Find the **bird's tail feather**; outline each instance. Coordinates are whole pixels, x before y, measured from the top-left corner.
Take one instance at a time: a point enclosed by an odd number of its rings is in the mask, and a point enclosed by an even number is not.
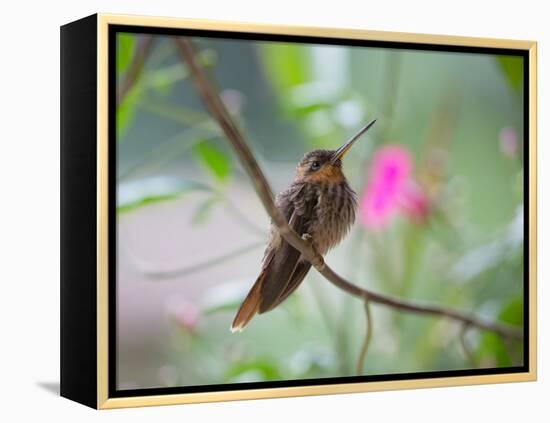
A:
[[[243,329],[259,310],[261,297],[260,293],[261,285],[266,273],[264,269],[261,273],[245,299],[241,305],[233,322],[231,328],[231,332],[242,331]]]

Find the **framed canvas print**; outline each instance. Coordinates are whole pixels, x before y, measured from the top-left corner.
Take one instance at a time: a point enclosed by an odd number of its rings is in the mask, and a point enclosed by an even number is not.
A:
[[[536,42],[303,27],[292,27],[97,14],[61,27],[61,395],[94,408],[107,408],[536,380]]]

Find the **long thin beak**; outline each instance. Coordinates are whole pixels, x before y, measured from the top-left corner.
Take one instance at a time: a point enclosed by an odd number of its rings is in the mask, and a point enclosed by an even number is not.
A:
[[[345,154],[362,135],[367,132],[370,127],[377,121],[375,119],[363,128],[354,136],[348,141],[334,152],[331,161],[333,163],[342,158]]]

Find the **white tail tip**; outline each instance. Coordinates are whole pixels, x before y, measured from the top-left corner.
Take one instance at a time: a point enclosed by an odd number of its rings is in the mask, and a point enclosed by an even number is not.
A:
[[[230,330],[232,333],[241,332],[243,331],[243,327],[241,326],[232,326],[231,325]]]

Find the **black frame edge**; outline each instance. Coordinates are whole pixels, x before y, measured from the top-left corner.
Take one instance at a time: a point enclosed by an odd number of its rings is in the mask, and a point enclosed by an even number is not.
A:
[[[60,262],[60,315],[60,392],[62,396],[93,408],[97,408],[97,298],[96,294],[97,278],[96,264],[97,226],[97,53],[97,15],[92,15],[61,27],[60,35],[61,77],[60,86],[61,106],[60,111],[61,157],[60,180],[61,195],[60,212],[61,241]]]

